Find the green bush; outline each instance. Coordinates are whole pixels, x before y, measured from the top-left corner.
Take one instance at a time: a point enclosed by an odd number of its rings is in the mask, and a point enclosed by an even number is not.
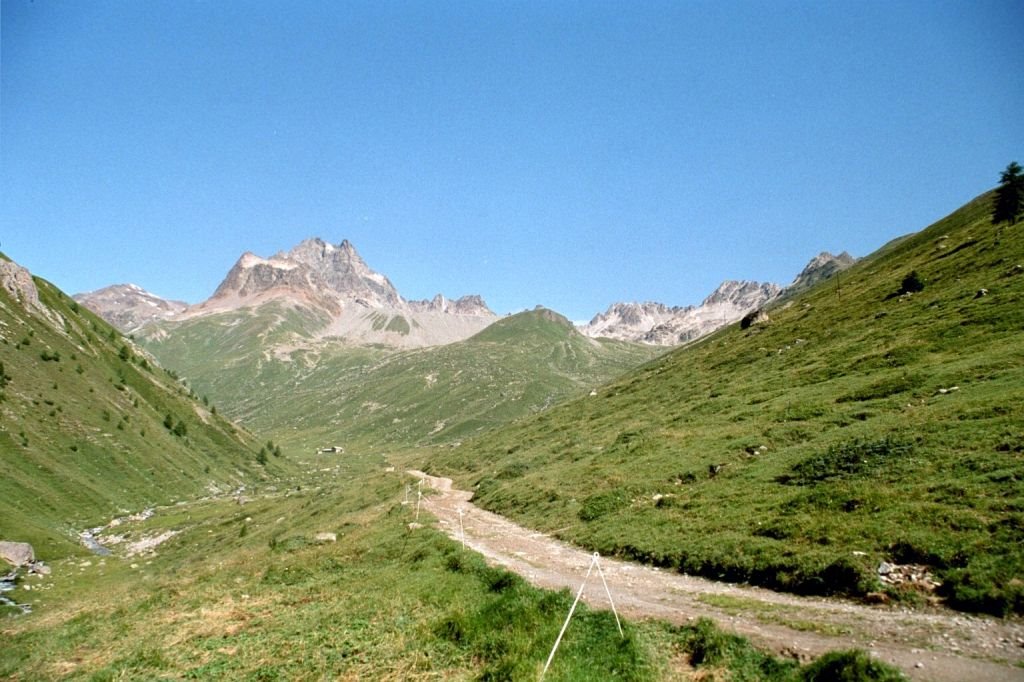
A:
[[[583,521],[593,521],[603,516],[627,507],[630,502],[628,497],[624,491],[619,489],[609,491],[592,495],[583,500],[577,516]]]
[[[903,278],[899,292],[900,294],[921,292],[925,288],[925,284],[923,280],[916,271],[912,271]]]
[[[907,679],[901,672],[884,663],[871,658],[867,653],[859,650],[847,650],[849,651],[830,652],[822,656],[802,670],[799,679],[805,682],[902,682]]]
[[[711,668],[728,665],[731,673],[730,679],[737,681],[785,680],[792,679],[792,674],[798,667],[797,662],[778,660],[754,648],[749,641],[738,636],[722,632],[709,619],[701,618],[695,626],[681,628],[679,632],[680,646],[684,652],[689,654],[691,664],[698,668],[707,667]]]
[[[875,473],[882,468],[890,466],[910,456],[914,450],[914,443],[889,435],[878,440],[858,439],[833,445],[823,454],[811,456],[792,467],[791,474],[780,477],[780,482],[801,485],[807,485],[838,478],[844,478]]]

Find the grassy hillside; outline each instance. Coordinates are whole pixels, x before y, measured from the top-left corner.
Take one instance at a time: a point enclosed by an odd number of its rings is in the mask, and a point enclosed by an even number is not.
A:
[[[861,595],[881,588],[876,571],[880,561],[925,564],[942,583],[938,593],[954,607],[998,613],[1024,612],[1024,243],[1024,227],[989,224],[991,197],[986,194],[925,230],[893,242],[839,275],[769,312],[770,321],[743,328],[738,324],[653,362],[599,392],[486,435],[456,450],[436,453],[425,466],[475,488],[478,504],[597,550],[707,576],[801,592]],[[889,587],[894,598],[918,599],[918,591]]]
[[[329,321],[323,314],[273,301],[259,308],[225,312],[178,322],[163,322],[146,328],[139,341],[165,365],[185,377],[200,395],[205,395],[224,409],[233,418],[247,422],[266,409],[268,388],[299,374],[318,358],[318,354],[302,353],[298,362],[292,363],[289,353],[275,353],[270,349],[309,345],[308,337]],[[380,355],[371,351],[352,349],[356,367]]]
[[[282,461],[272,456],[265,466],[256,462],[260,446],[251,435],[232,424],[138,351],[131,341],[42,279],[34,278],[41,302],[53,313],[53,321],[0,288],[0,360],[3,378],[0,382],[0,538],[31,542],[42,559],[76,551],[73,532],[129,511],[274,479],[282,470]]]
[[[222,332],[223,320],[196,320],[170,332],[168,336],[147,345],[166,364],[186,374],[199,394],[205,394],[256,431],[270,434],[295,450],[311,451],[319,446],[338,444],[361,447],[404,446],[456,441],[523,416],[539,412],[568,397],[580,394],[655,356],[661,349],[608,340],[595,341],[580,335],[564,317],[543,309],[504,318],[468,340],[444,346],[395,353],[371,348],[354,348],[335,343],[275,354],[263,350],[265,339],[257,338],[241,324]],[[283,313],[274,334],[286,334],[295,324]]]

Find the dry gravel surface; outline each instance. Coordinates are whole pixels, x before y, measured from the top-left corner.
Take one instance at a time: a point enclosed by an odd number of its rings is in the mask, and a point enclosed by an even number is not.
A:
[[[860,648],[901,669],[912,679],[945,682],[1024,679],[1024,624],[1018,619],[1003,620],[960,613],[938,608],[926,610],[892,606],[872,606],[835,599],[801,597],[748,586],[722,583],[641,565],[602,557],[598,561],[619,614],[634,618],[655,618],[681,624],[707,616],[723,628],[744,636],[766,649],[806,661],[830,650]],[[451,480],[410,470],[410,474],[422,480],[422,509],[436,517],[439,527],[457,541],[484,555],[490,562],[517,573],[539,587],[577,591],[595,555],[522,526],[472,505],[470,492],[453,489]],[[583,598],[594,608],[610,608],[603,584],[594,572],[588,582]]]

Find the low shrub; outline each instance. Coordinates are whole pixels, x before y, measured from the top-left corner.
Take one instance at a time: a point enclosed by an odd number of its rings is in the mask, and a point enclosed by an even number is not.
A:
[[[902,682],[907,679],[901,672],[882,662],[872,658],[865,652],[858,650],[843,651],[826,653],[802,670],[799,679],[804,682]]]
[[[778,478],[779,482],[800,485],[807,485],[829,480],[871,474],[905,459],[915,451],[913,443],[899,437],[888,435],[880,439],[856,439],[830,446],[825,453],[811,456],[792,467],[791,472]]]

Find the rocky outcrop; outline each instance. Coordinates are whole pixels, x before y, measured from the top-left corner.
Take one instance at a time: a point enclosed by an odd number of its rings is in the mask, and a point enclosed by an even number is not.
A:
[[[27,311],[35,313],[45,318],[55,326],[58,330],[62,330],[63,324],[60,317],[40,300],[38,290],[31,274],[27,269],[14,262],[0,258],[0,287],[6,291],[12,299],[21,304]]]
[[[109,286],[92,292],[73,295],[74,300],[85,306],[125,333],[133,333],[149,322],[156,320],[171,319],[185,310],[189,306],[185,302],[164,299],[134,284],[129,283]]]
[[[756,309],[743,316],[740,321],[740,329],[747,329],[753,326],[762,326],[766,325],[770,322],[770,318],[763,309]]]

